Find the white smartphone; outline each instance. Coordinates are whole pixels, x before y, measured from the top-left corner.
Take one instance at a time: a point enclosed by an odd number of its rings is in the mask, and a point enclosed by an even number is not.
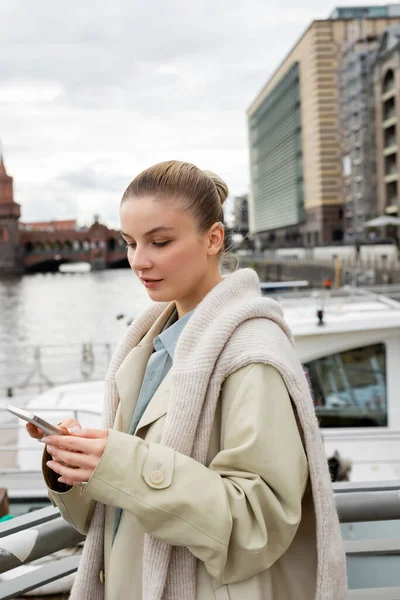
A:
[[[18,407],[12,405],[8,405],[7,410],[14,415],[32,424],[42,430],[44,434],[51,435],[64,435],[68,433],[66,430],[58,426],[48,423],[48,422],[32,413],[26,411]]]

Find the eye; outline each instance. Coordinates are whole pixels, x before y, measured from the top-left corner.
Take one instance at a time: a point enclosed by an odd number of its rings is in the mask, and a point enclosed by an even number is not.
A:
[[[169,241],[157,242],[153,242],[153,245],[156,247],[161,247],[159,248],[167,246],[170,242],[170,239]]]
[[[126,246],[127,249],[131,248],[132,249],[136,249],[136,243],[132,242],[131,243],[127,243]]]

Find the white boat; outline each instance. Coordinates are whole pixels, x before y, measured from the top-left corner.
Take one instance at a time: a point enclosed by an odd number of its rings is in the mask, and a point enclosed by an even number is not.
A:
[[[398,394],[400,379],[400,303],[391,299],[357,289],[349,289],[288,296],[279,298],[287,320],[293,332],[299,357],[309,372],[327,455],[331,456],[336,450],[343,456],[351,460],[352,466],[350,479],[355,482],[400,479],[400,401]]]

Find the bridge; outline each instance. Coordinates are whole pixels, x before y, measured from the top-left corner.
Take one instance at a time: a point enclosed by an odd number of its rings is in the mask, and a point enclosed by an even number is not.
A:
[[[36,230],[20,229],[20,243],[25,272],[50,271],[57,271],[60,264],[79,262],[89,262],[93,270],[98,269],[128,267],[125,243],[117,230],[111,229],[95,220],[93,225],[87,229],[58,229]]]

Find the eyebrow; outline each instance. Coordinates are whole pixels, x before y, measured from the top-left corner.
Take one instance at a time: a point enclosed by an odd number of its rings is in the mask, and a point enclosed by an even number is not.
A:
[[[153,234],[158,233],[175,230],[174,229],[173,227],[162,226],[160,226],[152,229],[148,231],[144,234],[145,238]],[[131,238],[132,237],[128,234],[122,231],[120,231],[120,235]]]

